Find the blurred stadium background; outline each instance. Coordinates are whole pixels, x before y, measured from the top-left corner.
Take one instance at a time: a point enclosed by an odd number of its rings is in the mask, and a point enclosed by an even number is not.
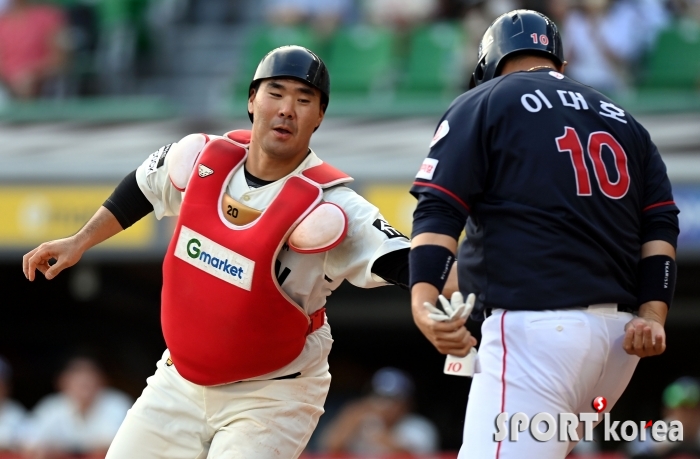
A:
[[[386,219],[409,235],[414,201],[406,192],[425,154],[438,119],[453,97],[464,90],[482,32],[497,14],[521,6],[542,10],[561,25],[572,75],[606,91],[647,127],[666,161],[680,210],[679,279],[674,306],[667,323],[668,349],[663,356],[643,360],[612,416],[618,420],[660,419],[662,389],[681,375],[700,376],[700,360],[697,356],[700,321],[700,6],[698,0],[400,0],[47,0],[42,3],[0,0],[0,352],[14,367],[13,397],[29,409],[55,389],[54,380],[64,355],[86,349],[99,357],[113,386],[136,398],[164,348],[159,322],[160,264],[174,222],[147,217],[133,228],[87,254],[79,264],[49,283],[41,277],[31,285],[21,274],[21,255],[42,241],[70,235],[82,226],[125,174],[137,167],[151,152],[192,132],[220,133],[249,126],[244,105],[253,68],[268,50],[284,44],[300,44],[317,51],[329,64],[333,91],[325,123],[312,139],[312,147],[324,159],[355,177],[353,187],[381,209]],[[372,372],[388,364],[408,371],[416,383],[415,409],[439,428],[441,451],[458,450],[470,380],[442,375],[443,360],[413,326],[407,293],[395,287],[364,291],[343,285],[330,299],[328,313],[336,342],[330,360],[333,381],[321,429],[345,401],[367,393]],[[599,457],[624,458],[625,445],[619,442],[597,442]],[[39,3],[51,19],[32,22],[16,10],[34,8]],[[17,50],[42,56],[35,66]],[[308,454],[317,454],[317,441],[312,439]]]

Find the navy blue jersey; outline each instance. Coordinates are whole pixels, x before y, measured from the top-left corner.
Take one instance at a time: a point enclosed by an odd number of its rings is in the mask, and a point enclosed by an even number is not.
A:
[[[417,196],[437,198],[450,204],[466,221],[466,237],[458,253],[459,285],[464,294],[477,293],[477,307],[537,310],[610,303],[636,305],[636,271],[642,244],[650,239],[656,221],[673,227],[677,237],[677,212],[665,166],[647,131],[629,114],[600,93],[554,71],[517,72],[487,82],[457,98],[440,121],[428,155],[410,192]]]

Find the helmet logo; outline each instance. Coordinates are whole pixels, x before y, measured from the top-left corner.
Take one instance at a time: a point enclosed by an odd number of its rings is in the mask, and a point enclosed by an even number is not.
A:
[[[542,34],[538,36],[537,32],[530,35],[533,40],[533,43],[536,44],[538,43],[538,39],[539,37],[539,43],[540,43],[545,46],[549,45],[549,39],[546,35]]]

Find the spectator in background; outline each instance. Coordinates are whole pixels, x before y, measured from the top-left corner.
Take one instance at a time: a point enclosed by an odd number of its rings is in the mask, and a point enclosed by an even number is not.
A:
[[[564,24],[566,18],[568,14],[571,0],[547,0],[545,9],[549,14],[546,15],[551,18],[555,23],[560,24]]]
[[[66,19],[66,33],[68,37],[66,43],[71,62],[62,71],[65,76],[65,83],[64,94],[70,96],[78,96],[95,95],[100,91],[97,78],[95,60],[98,50],[98,43],[100,39],[100,21],[99,14],[100,4],[92,0],[71,0],[64,6],[64,15]]]
[[[390,27],[401,30],[405,30],[426,22],[433,18],[439,11],[440,4],[438,0],[362,0],[362,6],[364,15],[370,23],[377,25],[381,25]]]
[[[80,356],[69,360],[59,375],[57,382],[59,393],[47,396],[38,403],[34,410],[27,438],[29,456],[36,459],[45,459],[66,454],[99,455],[103,457],[132,403],[129,397],[122,393],[106,387],[103,373],[96,361],[88,357]]]
[[[683,441],[679,443],[673,442],[655,442],[647,437],[647,441],[635,440],[628,445],[628,452],[635,459],[656,459],[660,458],[669,459],[685,459],[700,458],[700,380],[690,377],[681,377],[668,386],[663,392],[662,399],[664,407],[662,413],[664,422],[676,420],[681,422],[683,426]]]
[[[622,42],[626,42],[629,37],[618,35],[618,31],[614,29],[609,12],[609,0],[578,0],[566,19],[563,26],[563,40],[567,45],[568,75],[583,83],[597,88],[602,92],[609,94],[619,93],[626,88],[625,62],[614,47]]]
[[[50,5],[35,5],[26,0],[10,0],[6,10],[0,14],[0,80],[13,96],[24,99],[34,98],[40,95],[45,83],[60,74],[66,60],[66,24],[64,16],[60,9]]]
[[[534,10],[543,13],[557,24],[563,24],[567,13],[569,9],[569,4],[571,0],[521,0],[521,8]]]
[[[265,15],[269,23],[282,26],[305,24],[312,26],[322,37],[328,37],[345,20],[352,14],[353,0],[265,0]]]
[[[438,21],[446,21],[461,20],[466,12],[466,4],[464,0],[438,0],[436,19]]]
[[[629,56],[629,60],[638,61],[654,44],[660,32],[670,25],[671,19],[670,12],[664,0],[617,0],[612,9],[612,13],[616,23],[621,24],[628,29],[632,39],[632,46],[623,52]]]
[[[668,7],[672,15],[676,18],[684,21],[689,19],[700,23],[700,0],[667,0]]]
[[[0,452],[13,451],[20,449],[20,435],[26,419],[26,412],[23,406],[9,398],[12,374],[9,364],[0,356]]]
[[[464,47],[466,54],[464,57],[464,67],[468,69],[464,85],[465,90],[468,88],[473,70],[476,66],[478,56],[475,50],[479,49],[480,42],[484,32],[495,19],[501,15],[520,7],[520,3],[515,0],[465,0],[468,7],[463,20],[463,26],[466,32],[467,40]]]
[[[403,371],[389,367],[377,370],[372,379],[372,393],[358,401],[347,403],[321,434],[321,449],[330,453],[350,453],[360,455],[386,454],[395,453],[428,454],[439,450],[439,438],[437,429],[430,421],[423,417],[410,412],[414,390],[414,385],[410,377]]]
[[[627,90],[630,82],[634,67],[647,49],[653,44],[659,32],[668,22],[668,14],[660,0],[619,0],[615,3],[608,0],[576,0],[564,23],[563,30],[568,62],[567,73],[573,78],[583,83],[597,88],[604,93],[619,94]]]

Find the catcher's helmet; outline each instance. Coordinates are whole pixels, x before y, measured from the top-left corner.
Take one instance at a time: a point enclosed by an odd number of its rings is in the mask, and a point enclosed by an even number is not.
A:
[[[543,55],[552,59],[557,65],[561,65],[564,61],[562,42],[557,26],[547,16],[535,11],[520,9],[504,14],[497,18],[485,32],[479,47],[478,61],[470,82],[471,88],[499,76],[505,57],[520,52],[525,52]]]
[[[292,45],[276,48],[263,57],[257,68],[249,87],[249,95],[254,87],[263,79],[282,77],[297,79],[314,87],[321,92],[321,103],[325,110],[329,102],[330,90],[330,80],[327,68],[323,61],[316,54],[304,47]],[[253,114],[249,112],[249,117],[253,122]]]

